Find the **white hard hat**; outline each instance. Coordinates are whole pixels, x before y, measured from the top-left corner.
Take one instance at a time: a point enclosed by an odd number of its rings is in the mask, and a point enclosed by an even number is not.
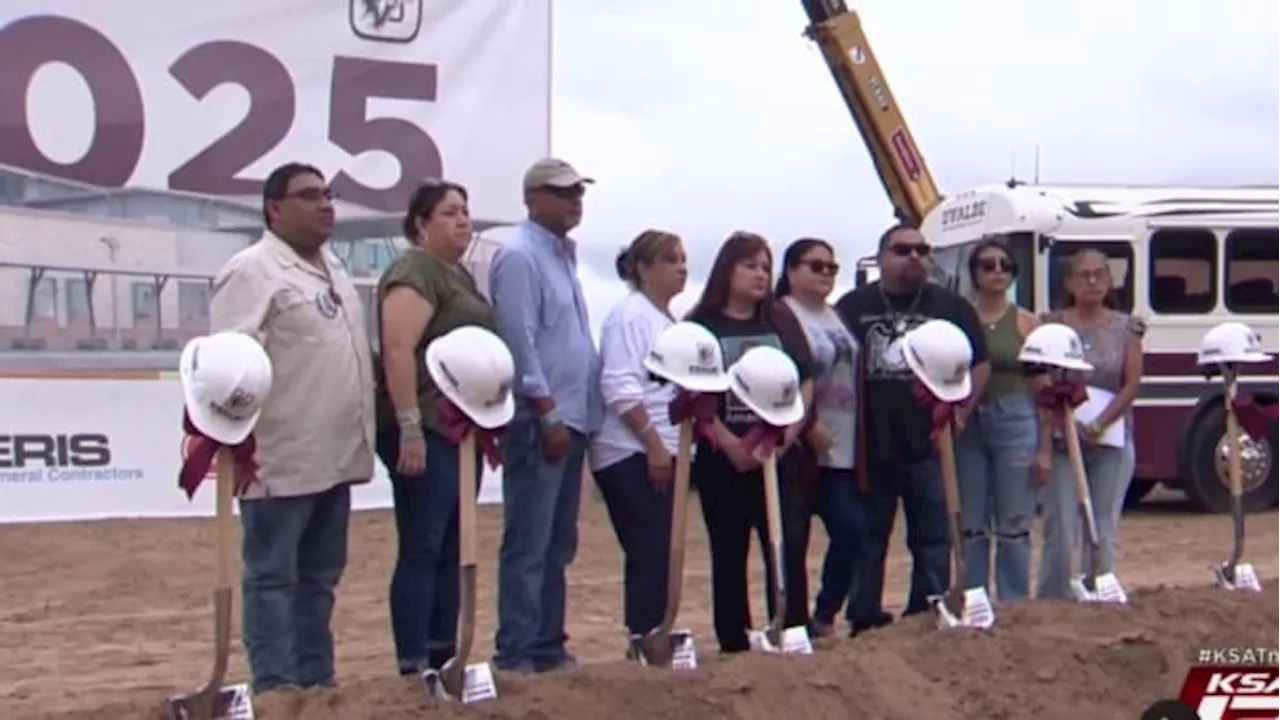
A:
[[[731,390],[751,411],[768,424],[778,427],[789,426],[800,421],[805,415],[804,403],[799,391],[799,380],[797,366],[786,353],[772,346],[756,346],[746,351],[728,370]]]
[[[1093,366],[1084,359],[1082,342],[1076,331],[1068,325],[1057,323],[1047,323],[1037,327],[1025,338],[1017,359],[1023,364],[1046,365],[1068,370],[1083,371],[1093,371]]]
[[[944,402],[957,402],[969,396],[972,390],[970,369],[974,352],[969,339],[961,329],[952,323],[944,320],[933,319],[911,330],[902,338],[903,352],[906,363],[916,377],[935,397]]]
[[[1202,366],[1229,363],[1267,363],[1274,357],[1264,350],[1260,335],[1244,323],[1229,320],[1210,329],[1204,336],[1198,355],[1198,364]]]
[[[729,379],[725,371],[721,346],[717,338],[704,326],[695,322],[684,321],[675,323],[664,330],[655,341],[653,347],[642,362],[646,370],[684,389],[696,392],[723,392],[729,389]]]
[[[187,413],[195,428],[211,439],[224,445],[238,445],[252,433],[272,386],[273,372],[271,361],[264,348],[253,338],[240,332],[221,332],[194,338],[185,345],[180,357],[179,372]]]
[[[432,341],[426,349],[426,364],[429,375],[445,397],[482,429],[495,429],[508,423],[514,415],[514,400],[512,392],[514,381],[514,362],[509,350],[501,338],[492,332],[477,326],[461,326]]]

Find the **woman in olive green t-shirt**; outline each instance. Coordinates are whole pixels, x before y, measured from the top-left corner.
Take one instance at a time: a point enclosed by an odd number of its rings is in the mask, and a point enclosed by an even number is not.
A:
[[[399,549],[390,589],[392,627],[399,671],[407,675],[442,666],[453,654],[459,608],[458,531],[455,517],[458,505],[458,447],[442,434],[435,413],[440,394],[423,366],[425,348],[432,340],[466,324],[496,330],[493,311],[460,261],[473,237],[466,189],[453,183],[437,181],[421,185],[413,195],[404,222],[404,232],[413,245],[386,270],[378,285],[379,358],[377,363],[378,455],[389,470],[392,484]]]

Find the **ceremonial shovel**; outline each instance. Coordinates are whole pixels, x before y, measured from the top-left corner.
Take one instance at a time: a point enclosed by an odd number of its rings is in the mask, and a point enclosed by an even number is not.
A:
[[[1098,536],[1096,517],[1089,490],[1075,417],[1074,408],[1068,406],[1063,409],[1065,442],[1072,469],[1077,500],[1085,535],[1082,563],[1082,575],[1072,577],[1070,582],[1073,595],[1079,602],[1094,602],[1127,603],[1127,596],[1111,569],[1103,567],[1101,546]]]
[[[1229,590],[1245,590],[1261,592],[1261,586],[1254,567],[1249,563],[1242,563],[1245,535],[1245,515],[1243,505],[1241,446],[1243,441],[1240,425],[1233,405],[1238,391],[1238,372],[1233,368],[1223,367],[1223,375],[1225,390],[1225,406],[1226,436],[1228,444],[1228,480],[1232,501],[1233,529],[1233,540],[1231,554],[1225,563],[1214,568],[1215,579],[1220,587]]]
[[[954,452],[953,425],[949,420],[937,433],[936,443],[941,469],[944,498],[948,519],[948,533],[952,556],[952,577],[950,585],[943,595],[931,597],[939,629],[962,627],[986,629],[993,625],[995,618],[994,609],[984,586],[965,589],[966,567],[960,516],[960,504]]]
[[[476,584],[477,569],[476,536],[475,532],[477,495],[476,429],[469,429],[459,443],[459,471],[458,508],[460,599],[459,628],[455,653],[439,670],[427,669],[422,673],[421,678],[429,693],[440,699],[457,700],[468,703],[497,697],[491,670],[486,662],[473,668],[466,665],[474,642],[477,597]]]
[[[172,720],[212,720],[229,716],[240,700],[240,688],[223,688],[228,662],[230,646],[232,603],[232,569],[234,549],[232,501],[235,493],[235,461],[229,448],[219,448],[216,459],[215,561],[214,618],[215,635],[213,668],[208,683],[190,695],[171,699],[168,705],[168,717]]]
[[[667,601],[664,616],[660,625],[636,641],[637,656],[641,664],[661,667],[676,666],[686,670],[696,666],[692,635],[687,631],[672,631],[678,613],[681,600],[686,536],[686,528],[694,422],[693,418],[680,422],[678,446],[672,490],[672,511],[667,584]]]

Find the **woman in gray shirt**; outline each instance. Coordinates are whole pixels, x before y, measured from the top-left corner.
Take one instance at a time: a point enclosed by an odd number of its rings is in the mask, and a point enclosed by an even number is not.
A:
[[[1105,254],[1092,249],[1082,249],[1069,257],[1062,308],[1048,315],[1045,321],[1063,323],[1075,329],[1082,341],[1085,360],[1095,368],[1085,381],[1091,387],[1111,392],[1114,396],[1097,419],[1078,428],[1091,499],[1094,506],[1103,566],[1094,572],[1113,570],[1120,515],[1135,466],[1131,409],[1138,393],[1142,369],[1142,340],[1146,325],[1138,318],[1112,309],[1113,281]],[[1073,472],[1066,451],[1058,441],[1052,460],[1050,479],[1043,498],[1044,536],[1037,597],[1071,599],[1070,580],[1073,554],[1084,538],[1075,496]],[[1098,443],[1099,438],[1117,421],[1125,425],[1125,446],[1118,448]]]

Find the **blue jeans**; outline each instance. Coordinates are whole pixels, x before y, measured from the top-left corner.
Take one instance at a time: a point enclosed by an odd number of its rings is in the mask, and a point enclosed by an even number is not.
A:
[[[423,430],[426,446],[426,469],[421,473],[410,477],[394,471],[399,452],[399,429],[393,427],[380,432],[377,439],[378,455],[389,470],[392,485],[397,536],[397,558],[390,584],[390,608],[392,631],[398,667],[402,673],[416,673],[427,667],[438,668],[452,656],[455,646],[460,600],[458,503],[459,499],[459,447],[435,431]],[[477,471],[482,466],[477,452]]]
[[[1038,440],[1038,425],[1036,408],[1028,394],[1018,393],[993,399],[980,405],[956,440],[956,457],[966,569],[965,588],[981,587],[990,589],[992,544],[995,551],[995,588],[1000,601],[1026,599],[1030,591],[1030,534],[1039,493],[1033,481],[1033,466]]]
[[[548,463],[543,453],[542,433],[538,420],[522,410],[508,427],[508,433],[502,445],[504,461],[503,479],[504,531],[500,549],[498,603],[499,626],[495,638],[496,651],[494,662],[498,669],[525,671],[555,667],[569,657],[565,649],[566,571],[576,555],[578,540],[577,527],[586,441],[585,435],[569,429],[570,446],[566,455],[554,464]]]
[[[248,658],[255,693],[287,685],[306,687],[335,685],[333,637],[330,627],[336,588],[346,566],[351,486],[344,484],[318,494],[240,500],[243,574],[242,579],[243,611],[242,638]]]
[[[823,521],[829,540],[821,571],[821,585],[815,600],[814,620],[829,625],[849,597],[863,555],[862,536],[866,531],[866,520],[863,515],[864,509],[856,497],[854,471],[845,469],[821,468],[814,503],[814,511]],[[852,622],[853,603],[849,602],[846,608],[846,617]]]
[[[883,614],[883,595],[888,544],[900,499],[907,524],[907,546],[912,558],[910,589],[904,616],[929,611],[928,597],[943,592],[949,582],[950,564],[947,520],[938,459],[934,456],[904,464],[875,462],[869,463],[867,468],[868,490],[856,495],[866,520],[861,567],[852,594],[854,607],[849,614],[854,625],[879,625]]]
[[[672,490],[657,490],[649,481],[647,460],[644,454],[637,453],[595,472],[595,476],[624,556],[624,584],[623,591],[624,619],[630,635],[644,634],[660,625],[666,609],[673,497]]]
[[[1071,599],[1070,583],[1073,556],[1078,557],[1084,541],[1083,519],[1079,513],[1073,474],[1067,454],[1058,448],[1053,457],[1051,478],[1043,498],[1044,534],[1037,596],[1041,598]],[[1103,568],[1090,568],[1087,552],[1081,571],[1105,572],[1113,569],[1121,508],[1134,472],[1135,460],[1134,448],[1131,441],[1125,448],[1096,447],[1083,450],[1085,471],[1096,520]]]

